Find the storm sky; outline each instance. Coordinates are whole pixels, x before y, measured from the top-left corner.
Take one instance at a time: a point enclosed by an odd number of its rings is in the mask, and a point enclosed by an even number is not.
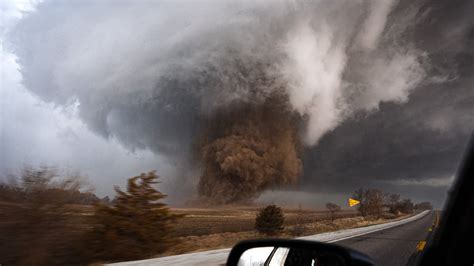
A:
[[[214,1],[45,1],[38,3],[3,1],[0,5],[1,16],[0,171],[7,173],[29,164],[48,164],[84,173],[100,195],[111,194],[114,185],[123,185],[126,178],[144,171],[156,169],[163,178],[162,186],[172,202],[181,203],[194,197],[200,169],[194,160],[193,147],[201,129],[203,120],[237,103],[263,101],[276,91],[284,91],[294,114],[300,117],[298,130],[301,138],[303,170],[297,186],[266,192],[260,200],[322,205],[329,199],[341,203],[358,187],[375,187],[420,201],[428,200],[441,207],[474,125],[473,55],[474,49],[474,1],[374,1],[244,1],[236,2]]]

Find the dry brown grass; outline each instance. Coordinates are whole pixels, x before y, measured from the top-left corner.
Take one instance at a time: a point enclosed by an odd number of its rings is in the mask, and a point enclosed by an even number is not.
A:
[[[187,208],[173,209],[173,212],[187,214],[187,216],[179,221],[175,229],[176,236],[179,237],[180,243],[167,252],[159,256],[166,256],[231,247],[241,240],[261,238],[266,237],[257,233],[254,229],[254,225],[256,214],[259,208],[255,207],[222,207],[213,209],[199,208]],[[287,238],[293,238],[293,228],[298,225],[298,221],[297,217],[303,213],[304,219],[304,235],[309,235],[326,232],[367,226],[386,222],[393,219],[378,219],[374,220],[366,219],[358,215],[356,211],[352,210],[344,210],[336,214],[335,220],[331,222],[329,212],[320,210],[310,210],[284,209],[285,217],[285,230],[278,237]],[[396,218],[399,219],[404,218],[406,215]]]
[[[222,233],[252,231],[254,228],[255,218],[259,209],[258,207],[220,207],[211,209],[199,208],[176,208],[171,210],[175,213],[187,215],[177,223],[175,230],[175,235],[180,237],[187,236],[199,236]],[[302,212],[306,223],[327,220],[330,214],[326,211],[306,209],[301,211]],[[285,219],[285,227],[295,225],[298,221],[298,215],[300,211],[297,209],[284,209]],[[336,214],[336,218],[344,218],[357,216],[356,212],[352,210],[346,210]]]

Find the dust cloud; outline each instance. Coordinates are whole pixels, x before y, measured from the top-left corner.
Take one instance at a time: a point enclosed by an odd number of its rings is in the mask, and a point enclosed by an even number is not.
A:
[[[301,173],[302,167],[302,162],[300,157],[301,147],[297,130],[296,115],[292,112],[287,99],[284,95],[279,94],[270,97],[260,104],[240,104],[232,108],[220,111],[207,121],[198,149],[200,161],[202,165],[202,173],[198,187],[198,191],[204,201],[221,204],[249,202],[257,197],[265,190],[271,187],[292,185],[296,184]]]

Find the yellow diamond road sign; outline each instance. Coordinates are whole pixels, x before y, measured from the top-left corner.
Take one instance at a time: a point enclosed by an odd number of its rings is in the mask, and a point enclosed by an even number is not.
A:
[[[349,206],[352,207],[360,203],[360,201],[350,198],[349,199]]]

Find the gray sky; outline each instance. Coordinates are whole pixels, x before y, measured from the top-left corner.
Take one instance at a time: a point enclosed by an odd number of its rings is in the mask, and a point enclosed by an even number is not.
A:
[[[301,126],[304,172],[297,192],[268,192],[261,199],[285,198],[284,202],[303,201],[314,206],[324,197],[341,202],[359,187],[376,187],[418,200],[429,200],[441,207],[474,123],[474,110],[472,33],[474,22],[470,12],[474,10],[472,1],[458,1],[457,5],[436,1],[346,1],[248,2],[202,1],[198,2],[106,1],[44,1],[40,4],[21,1],[1,1],[1,20],[0,171],[15,171],[24,164],[48,164],[84,173],[100,195],[110,194],[114,185],[123,185],[126,178],[155,168],[163,178],[162,188],[176,202],[193,197],[200,167],[192,161],[192,144],[199,131],[201,119],[236,101],[251,101],[255,98],[263,98],[282,85],[295,112],[305,119]],[[239,62],[252,69],[260,69],[275,82],[269,86],[258,86],[252,71],[244,76],[234,62]]]
[[[125,148],[113,137],[106,139],[90,131],[84,123],[78,118],[76,105],[61,106],[45,102],[36,95],[27,90],[23,85],[20,69],[14,54],[6,50],[4,46],[4,36],[1,36],[2,42],[0,49],[1,81],[0,92],[0,168],[2,176],[6,173],[17,173],[23,166],[48,165],[58,167],[67,171],[80,171],[100,196],[113,194],[113,185],[124,186],[126,178],[148,170],[159,169],[162,176],[170,175],[174,170],[158,155],[154,154],[148,150],[141,150],[131,151]],[[21,11],[28,11],[33,10],[34,4],[23,1],[3,1],[0,7],[2,18],[1,30],[3,34],[22,17]]]

